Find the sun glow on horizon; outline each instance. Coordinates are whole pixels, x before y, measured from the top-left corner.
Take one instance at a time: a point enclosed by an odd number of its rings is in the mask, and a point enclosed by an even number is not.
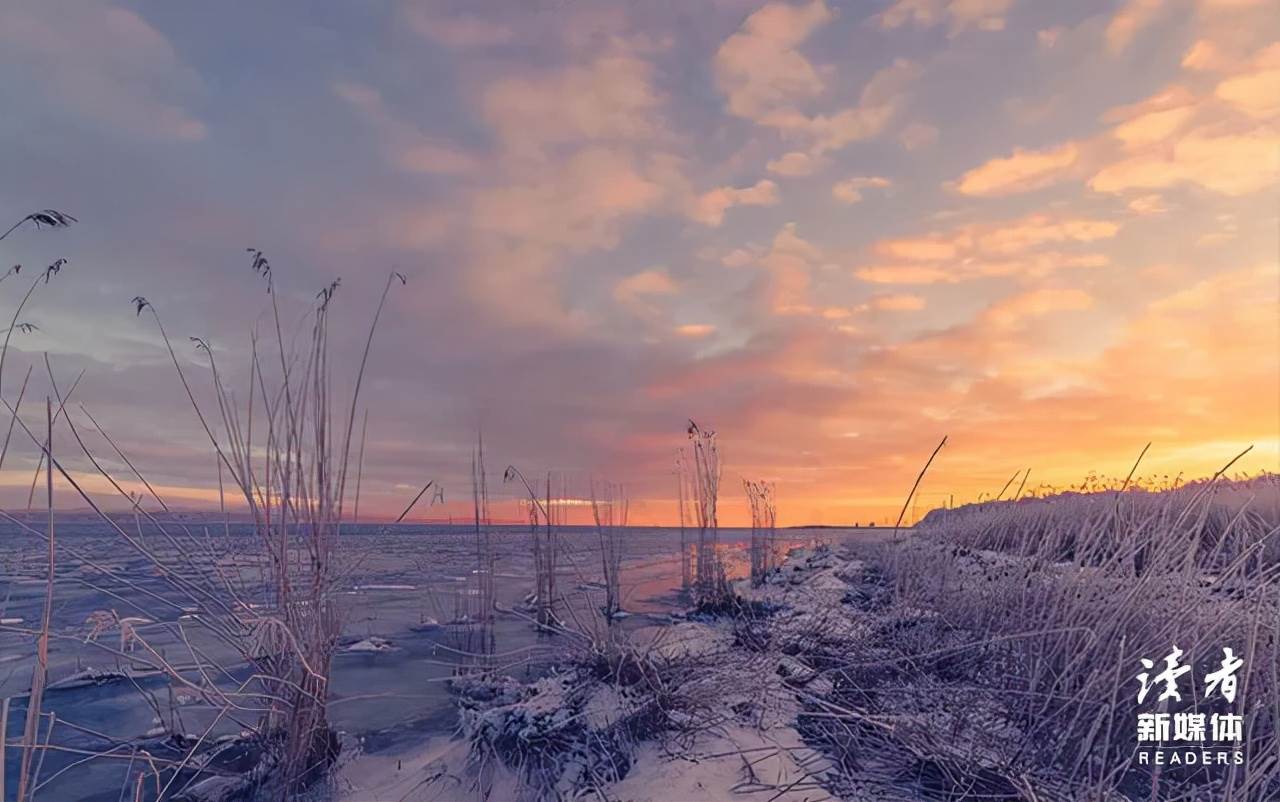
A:
[[[127,493],[150,497],[133,464],[175,508],[239,508],[153,325],[127,300],[142,293],[162,314],[199,402],[214,410],[208,362],[185,351],[189,336],[211,345],[224,381],[247,406],[251,337],[274,339],[262,283],[241,262],[241,244],[260,245],[272,258],[274,290],[291,327],[332,286],[333,392],[344,404],[386,269],[406,276],[384,309],[368,366],[360,516],[393,519],[427,479],[446,486],[447,501],[413,511],[423,519],[470,519],[469,458],[483,431],[497,516],[521,521],[520,493],[500,479],[508,463],[535,477],[551,470],[625,485],[633,524],[677,524],[674,469],[689,417],[718,431],[724,456],[721,523],[748,522],[742,479],[775,481],[780,525],[892,522],[931,448],[950,437],[906,514],[913,521],[931,507],[992,497],[1019,471],[1030,486],[1074,487],[1092,473],[1123,477],[1148,442],[1139,475],[1205,477],[1252,444],[1233,472],[1280,471],[1280,262],[1276,192],[1280,176],[1280,20],[1268,2],[1092,0],[1068,4],[886,0],[873,8],[829,0],[736,0],[686,7],[605,1],[589,7],[502,3],[467,9],[394,1],[366,14],[337,8],[297,38],[289,15],[258,11],[231,22],[189,9],[138,8],[115,0],[53,1],[0,8],[0,77],[12,119],[39,121],[0,130],[14,164],[0,193],[10,214],[35,202],[64,207],[80,221],[64,231],[20,230],[2,243],[9,264],[46,265],[65,256],[66,269],[24,305],[1,389],[15,404],[21,370],[33,365],[22,418],[38,430],[32,399],[46,396],[45,353],[63,390],[82,375],[68,412]],[[41,453],[18,431],[0,473],[0,507],[27,507]],[[75,441],[59,434],[54,452],[106,507],[129,503],[89,468]],[[586,489],[574,489],[573,515],[589,517]],[[81,401],[112,437],[109,445],[82,416]],[[334,61],[324,43],[339,41],[347,57]],[[64,486],[58,504],[79,504]]]

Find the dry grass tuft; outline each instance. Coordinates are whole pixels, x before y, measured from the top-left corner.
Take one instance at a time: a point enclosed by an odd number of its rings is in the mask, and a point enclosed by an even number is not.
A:
[[[973,685],[973,698],[996,699],[1024,743],[1009,770],[1053,775],[1097,800],[1119,792],[1133,799],[1184,800],[1262,800],[1280,795],[1280,625],[1280,549],[1280,483],[1273,474],[1238,481],[1208,480],[1157,493],[1138,487],[986,503],[930,513],[913,540],[891,547],[879,562],[899,608],[937,612],[927,628],[913,624],[915,665],[935,665],[918,655],[940,651],[958,681]],[[1137,706],[1135,677],[1142,657],[1159,662],[1175,645],[1183,651],[1197,678],[1216,668],[1226,646],[1245,659],[1235,711],[1244,716],[1244,765],[1155,770],[1135,764]],[[1223,712],[1208,701],[1186,696],[1162,712]]]

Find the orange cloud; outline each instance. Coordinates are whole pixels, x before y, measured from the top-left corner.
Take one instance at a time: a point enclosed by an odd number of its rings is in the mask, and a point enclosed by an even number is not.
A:
[[[1062,180],[1070,175],[1079,155],[1079,150],[1076,144],[1068,142],[1058,146],[1042,150],[1028,150],[1015,147],[1011,156],[991,160],[963,174],[956,184],[956,189],[962,194],[974,196],[998,196],[1024,192],[1045,187]]]
[[[676,294],[677,287],[665,270],[654,268],[631,275],[621,280],[614,286],[613,297],[619,305],[642,317],[659,320],[663,317],[660,307],[655,302],[659,298]]]
[[[1217,57],[1217,45],[1200,39],[1183,59],[1190,68],[1223,73],[1210,94],[1196,93],[1184,85],[1173,85],[1137,103],[1110,110],[1103,119],[1117,124],[1110,133],[1124,144],[1124,153],[1100,161],[1087,185],[1096,191],[1117,193],[1132,189],[1163,189],[1190,183],[1226,196],[1246,195],[1273,186],[1280,164],[1280,136],[1273,124],[1280,116],[1280,45],[1268,45],[1249,59],[1230,60]]]
[[[735,206],[769,206],[777,204],[779,200],[776,183],[764,178],[752,186],[743,188],[721,187],[706,192],[695,200],[688,212],[691,219],[708,226],[715,227],[721,224],[728,209]]]
[[[872,246],[873,254],[895,262],[859,266],[855,271],[855,276],[872,283],[921,284],[952,283],[996,276],[1041,277],[1061,268],[1096,267],[1108,264],[1106,256],[1094,253],[1066,253],[1042,250],[1044,245],[1067,246],[1085,245],[1115,237],[1121,228],[1117,222],[1097,219],[1033,214],[1016,220],[965,225],[943,233],[934,233],[921,237],[880,240]]]
[[[1206,39],[1198,39],[1185,52],[1180,65],[1189,70],[1215,72],[1228,68],[1233,62],[1232,58],[1223,53],[1221,48],[1213,41]]]
[[[1149,215],[1166,213],[1168,209],[1161,195],[1153,193],[1135,197],[1128,202],[1127,207],[1136,214],[1141,215]]]
[[[825,71],[813,65],[798,49],[815,30],[831,21],[835,15],[823,0],[802,4],[769,3],[752,13],[737,31],[727,38],[718,49],[714,63],[717,84],[727,99],[729,113],[775,130],[805,144],[812,158],[879,134],[894,114],[906,88],[920,73],[918,66],[902,58],[876,72],[864,86],[858,105],[817,114],[803,110],[826,91]]]
[[[1114,237],[1120,229],[1119,223],[1104,220],[1076,218],[1055,218],[1045,215],[1035,214],[1009,224],[998,225],[977,235],[977,247],[982,250],[1003,255],[1017,253],[1048,243],[1087,243]]]
[[[876,251],[882,255],[890,258],[927,261],[939,261],[953,259],[960,249],[956,242],[941,238],[926,238],[924,239],[902,239],[882,240],[875,245]]]
[[[839,201],[846,204],[854,204],[859,202],[863,199],[862,190],[866,188],[884,189],[892,185],[888,179],[876,176],[871,177],[856,177],[838,182],[833,186],[831,191],[834,198]]]
[[[898,284],[919,284],[952,283],[964,279],[956,271],[940,266],[915,264],[866,265],[857,269],[854,274],[862,280],[873,283]]]
[[[834,16],[823,0],[815,0],[803,5],[768,3],[750,15],[739,29],[721,45],[715,59],[717,81],[727,96],[729,112],[748,119],[760,119],[782,108],[788,108],[799,99],[816,97],[826,86],[814,66],[796,48],[806,40],[815,29],[831,20]]]
[[[925,308],[926,300],[920,296],[907,294],[895,294],[878,296],[872,299],[871,304],[875,309],[893,311],[917,311]]]
[[[776,174],[790,177],[805,176],[810,174],[816,169],[818,161],[805,152],[797,151],[791,151],[778,158],[767,163],[767,169]]]
[[[1192,131],[1174,144],[1171,152],[1153,151],[1106,166],[1090,179],[1089,186],[1100,192],[1120,192],[1131,189],[1160,189],[1186,183],[1196,184],[1224,195],[1244,195],[1274,186],[1280,167],[1280,135],[1273,128],[1261,127],[1243,134],[1218,134],[1209,126]]]
[[[1093,298],[1082,290],[1066,288],[1045,288],[1033,290],[1006,298],[988,308],[983,314],[984,319],[999,327],[1008,327],[1032,317],[1037,317],[1056,312],[1085,310],[1093,306]]]
[[[1119,52],[1129,44],[1138,32],[1152,23],[1164,9],[1164,0],[1129,0],[1113,15],[1106,28],[1105,35],[1108,48],[1113,52]]]
[[[797,235],[795,223],[787,223],[774,237],[769,251],[757,261],[769,274],[767,289],[769,304],[775,312],[787,314],[809,311],[809,300],[807,294],[810,286],[812,272],[822,259],[822,250]]]
[[[1149,112],[1125,121],[1114,128],[1112,134],[1130,148],[1140,147],[1162,141],[1177,132],[1195,113],[1195,108],[1189,105],[1175,108]]]
[[[895,113],[909,86],[921,73],[919,66],[905,59],[897,59],[892,64],[877,71],[863,88],[858,105],[828,113],[808,114],[794,107],[780,107],[756,119],[759,124],[778,130],[788,137],[808,142],[811,155],[818,156],[842,148],[850,143],[868,139],[877,135],[884,129]]]
[[[710,324],[684,324],[676,327],[676,333],[682,337],[693,339],[700,339],[705,338],[715,333],[716,327]]]
[[[1217,97],[1251,117],[1261,119],[1280,117],[1280,64],[1258,68],[1254,71],[1230,77],[1219,83],[1215,90]],[[1280,53],[1280,45],[1272,49]]]

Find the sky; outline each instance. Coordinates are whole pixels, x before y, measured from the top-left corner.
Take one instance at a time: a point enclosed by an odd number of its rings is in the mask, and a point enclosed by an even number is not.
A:
[[[130,301],[143,294],[164,320],[203,403],[211,403],[209,371],[186,337],[203,337],[243,389],[251,331],[266,337],[269,301],[244,249],[263,249],[290,320],[305,314],[319,289],[340,277],[331,323],[336,395],[348,393],[368,323],[390,270],[402,272],[378,327],[360,408],[369,412],[361,502],[366,515],[394,515],[427,479],[443,484],[447,500],[422,516],[468,516],[470,453],[483,433],[497,517],[515,517],[517,490],[500,482],[501,467],[564,472],[579,496],[592,479],[625,485],[633,523],[675,522],[675,459],[689,418],[717,432],[723,461],[721,522],[747,520],[742,479],[774,481],[780,524],[893,521],[928,454],[947,436],[908,516],[997,494],[1016,472],[1031,469],[1028,486],[1077,486],[1090,473],[1124,477],[1148,442],[1139,475],[1206,476],[1252,445],[1232,470],[1280,470],[1280,13],[1254,0],[948,0],[408,2],[223,4],[16,0],[0,6],[0,210],[14,221],[33,209],[59,208],[80,220],[66,231],[21,229],[0,243],[0,258],[27,268],[0,288],[0,303],[13,310],[36,274],[57,257],[69,262],[14,318],[39,329],[14,332],[0,394],[12,405],[28,365],[33,366],[22,417],[34,426],[49,388],[45,354],[63,391],[79,376],[71,414],[109,471],[129,471],[84,416],[91,415],[175,507],[217,504],[216,464],[154,326]],[[18,435],[0,471],[0,504],[26,506],[39,453]],[[92,492],[111,496],[64,432],[54,444]],[[81,503],[63,486],[58,504]]]

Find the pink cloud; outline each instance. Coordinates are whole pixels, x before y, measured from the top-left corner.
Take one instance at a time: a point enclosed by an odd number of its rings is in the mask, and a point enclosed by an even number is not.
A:
[[[47,94],[80,115],[144,139],[192,142],[207,138],[208,127],[188,109],[186,103],[199,94],[202,84],[197,74],[183,62],[167,38],[136,13],[100,0],[78,3],[52,1],[33,4],[7,4],[0,9],[0,63],[13,62],[29,66]]]
[[[998,196],[1024,192],[1049,186],[1070,176],[1079,156],[1079,149],[1076,144],[1068,142],[1060,145],[1041,150],[1029,150],[1015,147],[1012,154],[1007,157],[993,159],[963,174],[956,184],[956,188],[961,194],[977,196]]]
[[[439,174],[462,174],[475,169],[478,163],[477,157],[466,151],[431,139],[411,124],[396,115],[388,109],[380,93],[374,88],[352,81],[337,81],[332,88],[336,95],[361,113],[383,141],[389,162],[409,172]]]
[[[720,225],[723,221],[727,210],[735,206],[772,206],[779,202],[778,187],[772,180],[764,179],[751,186],[742,188],[720,187],[709,191],[697,197],[693,202],[688,212],[690,218],[704,225],[715,227]]]
[[[1013,0],[896,0],[878,16],[881,26],[887,29],[897,28],[909,23],[923,27],[928,27],[948,22],[950,35],[954,36],[966,30],[997,31],[1005,29],[1005,14],[1013,4]]]

